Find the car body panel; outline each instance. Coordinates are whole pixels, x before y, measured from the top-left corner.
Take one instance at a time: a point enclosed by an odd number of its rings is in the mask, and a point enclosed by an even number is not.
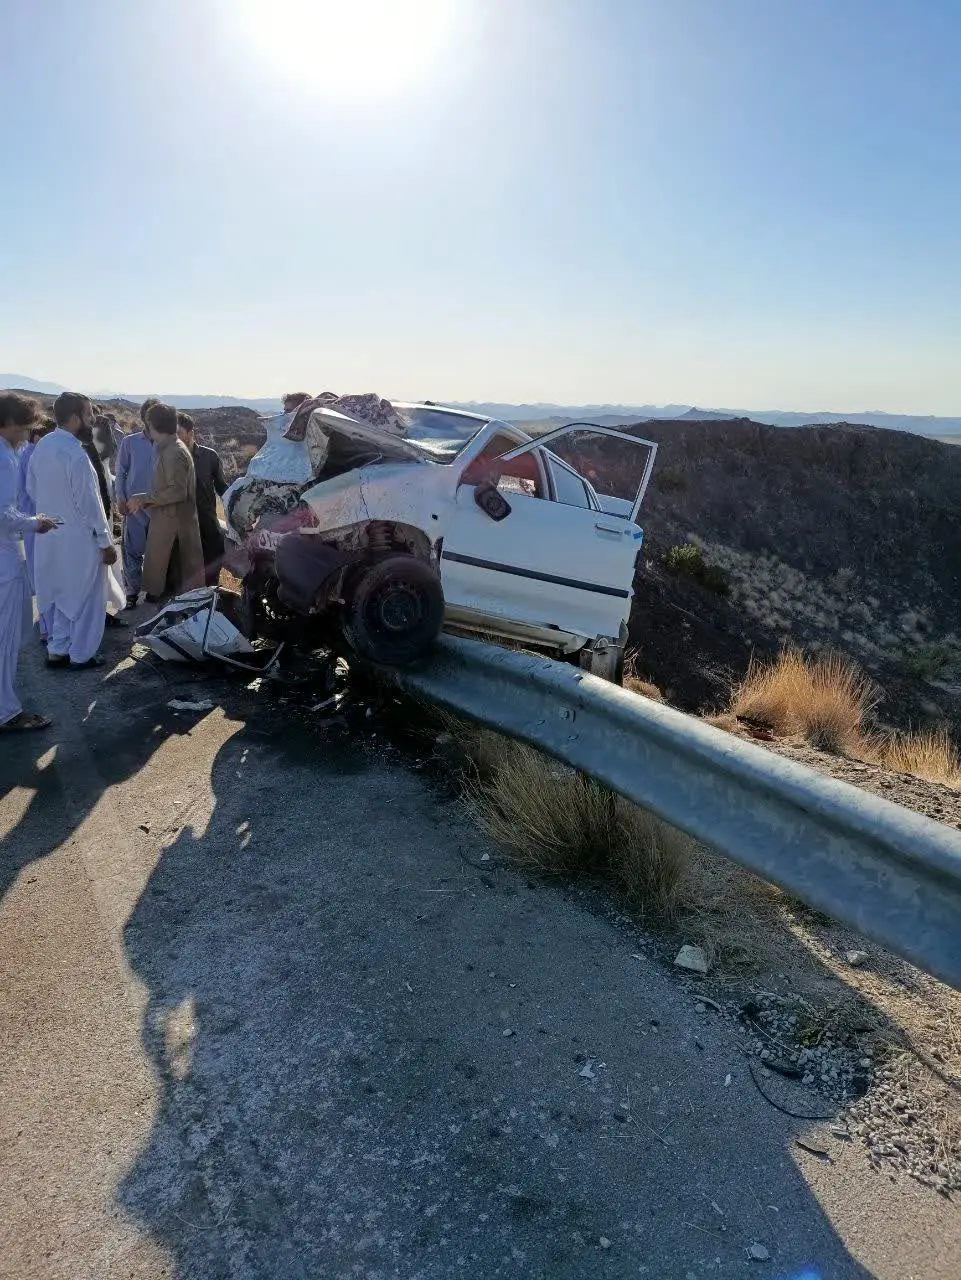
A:
[[[438,565],[449,624],[570,652],[596,641],[623,638],[631,606],[635,566],[643,536],[634,519],[653,466],[654,444],[589,424],[578,425],[652,450],[638,494],[629,501],[599,494],[590,480],[546,446],[570,433],[563,428],[536,439],[512,424],[433,406],[398,405],[398,415],[426,432],[424,444],[321,407],[310,415],[305,441],[277,440],[291,418],[279,420],[247,475],[296,488],[299,502],[310,508],[312,523],[303,532],[325,537],[382,523],[417,531],[416,545]],[[368,448],[374,457],[332,478],[309,483],[323,457],[324,432]],[[475,501],[479,486],[494,484],[510,509],[505,519],[494,519]]]

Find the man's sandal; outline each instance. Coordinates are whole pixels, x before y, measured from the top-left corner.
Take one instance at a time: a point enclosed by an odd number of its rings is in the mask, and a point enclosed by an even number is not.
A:
[[[0,733],[40,730],[50,727],[52,722],[49,718],[36,714],[20,712],[9,720],[0,725]]]

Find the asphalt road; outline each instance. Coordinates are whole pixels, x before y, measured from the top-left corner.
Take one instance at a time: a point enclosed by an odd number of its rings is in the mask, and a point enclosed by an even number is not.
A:
[[[500,862],[456,804],[437,796],[419,774],[343,727],[307,726],[264,696],[221,681],[205,687],[125,661],[103,673],[46,674],[33,654],[24,682],[34,703],[58,716],[54,733],[0,742],[0,999],[0,1275],[21,1280],[308,1277],[719,1277],[956,1279],[961,1272],[961,1227],[955,1207],[932,1192],[873,1173],[861,1151],[816,1129],[830,1161],[801,1150],[794,1141],[815,1127],[776,1112],[754,1089],[731,1026],[695,1010],[693,998],[629,926],[607,914],[593,897],[531,881]],[[176,716],[165,704],[173,696],[212,696],[217,710]]]

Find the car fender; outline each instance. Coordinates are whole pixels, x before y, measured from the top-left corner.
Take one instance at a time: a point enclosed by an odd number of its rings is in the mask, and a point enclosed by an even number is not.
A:
[[[302,495],[302,502],[311,509],[320,530],[341,528],[365,522],[371,518],[363,494],[360,471],[354,470],[321,482],[306,490]]]
[[[426,466],[401,462],[371,466],[360,470],[361,488],[368,519],[401,524],[415,528],[424,534],[433,549],[443,535],[453,515],[454,477],[449,468],[438,466]]]

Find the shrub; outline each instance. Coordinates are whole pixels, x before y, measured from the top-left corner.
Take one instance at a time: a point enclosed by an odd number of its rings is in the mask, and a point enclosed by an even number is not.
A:
[[[656,488],[663,493],[681,492],[687,489],[687,479],[681,467],[665,467],[655,471],[654,476],[654,483]]]
[[[811,659],[795,649],[785,649],[773,663],[752,664],[744,680],[733,693],[729,711],[739,718],[763,725],[778,734],[801,734],[814,746],[825,751],[852,754],[863,744],[866,718],[878,703],[879,692],[867,677],[840,655],[831,654]]]
[[[706,567],[702,552],[698,547],[691,543],[673,544],[668,550],[665,556],[665,565],[669,571],[679,574],[683,573],[693,577],[699,575]]]
[[[665,564],[668,571],[678,575],[685,575],[692,578],[706,588],[724,596],[729,593],[730,585],[727,575],[720,567],[707,565],[700,547],[691,542],[672,545],[665,554]]]
[[[478,777],[468,785],[468,796],[489,834],[519,862],[547,873],[602,875],[610,877],[635,909],[661,914],[669,912],[675,900],[690,846],[689,838],[587,776],[557,764],[533,748],[503,739],[499,760],[485,777]]]
[[[865,753],[884,768],[897,772],[909,774],[929,781],[943,783],[953,787],[961,787],[961,756],[944,728],[909,734],[897,734],[877,739],[872,744],[872,749]]]

